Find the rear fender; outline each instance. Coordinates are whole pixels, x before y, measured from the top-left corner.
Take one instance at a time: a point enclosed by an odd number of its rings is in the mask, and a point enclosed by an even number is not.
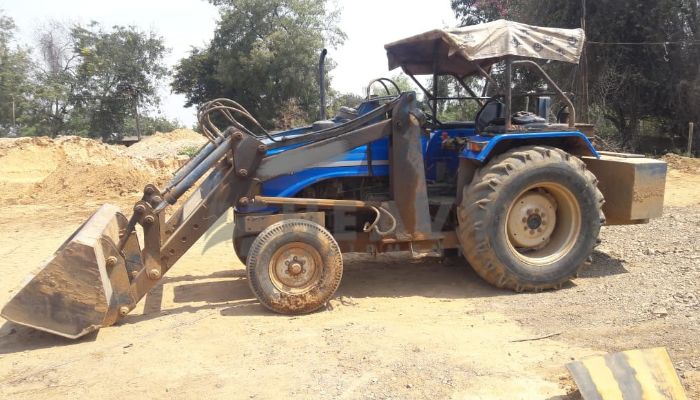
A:
[[[473,136],[469,141],[482,144],[481,151],[474,151],[467,146],[460,154],[460,157],[481,163],[485,163],[492,158],[509,150],[516,147],[541,145],[559,148],[571,154],[578,156],[586,156],[599,158],[599,155],[588,138],[580,132],[575,131],[571,132],[553,132],[531,133],[521,133],[507,134],[492,136]]]

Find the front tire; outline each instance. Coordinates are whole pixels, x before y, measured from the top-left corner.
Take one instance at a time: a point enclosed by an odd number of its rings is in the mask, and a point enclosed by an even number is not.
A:
[[[284,314],[301,314],[313,312],[324,306],[336,291],[342,278],[343,262],[340,248],[334,238],[324,227],[306,220],[290,219],[273,224],[260,233],[254,241],[247,258],[247,271],[250,287],[256,296],[264,306],[273,311]]]
[[[604,202],[602,194],[597,188],[597,180],[581,160],[557,148],[539,146],[516,148],[495,158],[478,173],[473,183],[464,189],[463,200],[458,213],[459,222],[458,235],[463,247],[465,256],[478,275],[493,285],[518,291],[537,291],[556,288],[575,277],[595,246],[604,217],[601,209]]]

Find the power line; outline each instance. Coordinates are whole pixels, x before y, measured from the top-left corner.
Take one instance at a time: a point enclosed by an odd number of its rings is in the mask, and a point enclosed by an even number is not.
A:
[[[588,41],[585,43],[596,45],[624,46],[650,46],[657,45],[661,46],[674,45],[700,45],[700,41],[678,41],[656,42],[604,42],[592,41]]]

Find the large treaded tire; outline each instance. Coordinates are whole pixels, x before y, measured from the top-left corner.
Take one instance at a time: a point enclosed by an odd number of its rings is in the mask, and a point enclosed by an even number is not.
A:
[[[463,200],[458,209],[458,236],[468,261],[479,276],[494,286],[519,291],[537,291],[560,288],[562,284],[577,276],[579,270],[595,247],[601,226],[605,222],[602,210],[604,199],[597,187],[597,180],[581,160],[557,148],[541,146],[529,146],[514,149],[494,158],[476,175],[472,183],[464,188]],[[571,192],[572,208],[579,207],[578,228],[569,228],[579,232],[575,244],[572,240],[568,251],[561,250],[561,257],[548,264],[536,265],[523,261],[509,239],[507,215],[525,189],[541,183],[558,185]],[[567,222],[558,220],[557,224]]]
[[[297,219],[290,219],[273,224],[260,233],[252,244],[247,259],[247,274],[251,289],[263,305],[274,312],[285,314],[303,314],[313,312],[324,306],[334,294],[339,286],[343,271],[342,253],[339,246],[331,234],[323,227],[313,222]],[[313,264],[316,271],[303,289],[287,288],[275,277],[276,269],[271,266],[278,265],[275,261],[284,260],[279,253],[290,246],[300,246],[312,253],[316,260]],[[307,260],[306,269],[313,263]]]

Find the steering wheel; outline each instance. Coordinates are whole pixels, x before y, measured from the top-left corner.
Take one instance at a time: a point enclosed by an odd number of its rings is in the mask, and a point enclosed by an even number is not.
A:
[[[367,89],[367,99],[370,99],[372,91],[371,90],[374,85],[378,83],[381,84],[386,92],[386,97],[393,97],[401,95],[401,90],[396,82],[388,78],[379,78],[374,80],[373,80],[368,84]],[[392,94],[392,93],[387,83],[391,85],[396,90],[396,94]]]

